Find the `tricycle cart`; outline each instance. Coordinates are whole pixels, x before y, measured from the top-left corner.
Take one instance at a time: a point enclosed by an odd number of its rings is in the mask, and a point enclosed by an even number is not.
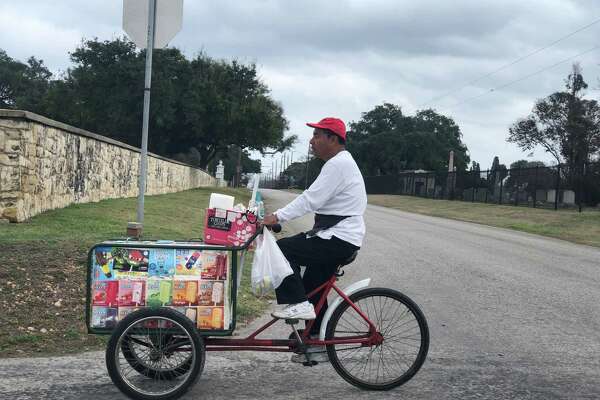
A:
[[[257,337],[280,320],[273,319],[244,339],[228,338],[235,330],[237,290],[240,282],[240,269],[247,248],[262,230],[261,226],[243,245],[235,247],[216,246],[198,242],[112,240],[95,245],[89,252],[87,325],[90,333],[111,334],[106,351],[106,363],[109,374],[115,385],[128,396],[135,399],[174,399],[184,394],[199,377],[204,367],[206,351],[225,351],[242,350],[287,352],[305,355],[304,365],[314,365],[315,346],[322,346],[334,368],[343,379],[360,388],[374,390],[388,390],[403,384],[416,374],[425,361],[429,344],[429,333],[425,318],[417,305],[401,292],[385,288],[369,288],[370,278],[356,282],[342,290],[336,284],[344,266],[353,261],[353,257],[340,265],[335,276],[308,295],[321,294],[315,309],[318,314],[332,290],[338,295],[330,304],[324,317],[318,339],[309,335],[313,321],[307,321],[305,329],[298,329],[299,320],[283,320],[290,328],[290,337],[278,339],[261,339]]]

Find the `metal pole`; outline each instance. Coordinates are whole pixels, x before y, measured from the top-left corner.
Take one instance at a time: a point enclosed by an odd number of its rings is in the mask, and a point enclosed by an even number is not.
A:
[[[535,170],[534,181],[533,201],[533,207],[536,208],[537,206],[537,199],[538,181],[538,176],[539,166],[536,166]]]
[[[486,184],[485,201],[486,205],[488,201],[489,188],[490,184],[489,185],[490,179],[490,172],[488,169],[486,172]]]
[[[283,156],[282,173],[282,175],[284,174],[287,167],[286,165],[287,161],[286,153],[284,153]]]
[[[236,168],[236,172],[235,187],[239,187],[240,186],[241,174],[241,165],[242,151],[242,147],[240,146],[238,146],[239,150],[238,155]]]
[[[476,171],[475,169],[473,172],[473,182],[472,193],[472,197],[471,202],[474,202],[475,200],[475,187],[477,179],[476,180],[475,174],[480,172]]]
[[[555,200],[554,209],[557,210],[558,208],[558,203],[560,187],[560,180],[561,164],[558,164],[557,169],[557,175],[555,191]]]
[[[578,212],[581,213],[582,211],[582,206],[583,186],[585,176],[586,168],[585,162],[583,165],[583,169],[580,176],[578,180],[578,184],[576,189],[577,193],[578,206]]]
[[[500,182],[499,198],[498,201],[499,204],[502,204],[503,186],[503,182],[504,178],[501,177]]]
[[[516,186],[515,202],[515,206],[518,206],[519,202],[519,180],[521,173],[521,168],[517,168],[519,169],[515,169],[518,173],[516,176],[516,182],[515,188]]]
[[[279,189],[279,177],[277,165],[282,163],[281,162],[281,161],[279,162],[278,163],[276,159],[275,162],[275,188]],[[281,168],[281,165],[279,165],[279,168]]]
[[[138,182],[139,191],[137,209],[137,222],[143,225],[144,215],[144,196],[146,189],[147,161],[147,151],[148,135],[149,113],[151,85],[152,63],[152,55],[154,43],[156,7],[156,0],[149,0],[149,10],[146,53],[145,68],[145,81],[144,92],[143,115],[142,140]]]

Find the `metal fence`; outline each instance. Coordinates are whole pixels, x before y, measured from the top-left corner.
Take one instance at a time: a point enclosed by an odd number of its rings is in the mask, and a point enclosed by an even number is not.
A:
[[[437,199],[455,200],[557,209],[562,208],[600,208],[600,163],[588,163],[577,171],[565,165],[545,167],[506,169],[479,171],[451,172],[442,171],[432,172],[411,171],[394,175],[365,177],[367,194],[402,194]]]

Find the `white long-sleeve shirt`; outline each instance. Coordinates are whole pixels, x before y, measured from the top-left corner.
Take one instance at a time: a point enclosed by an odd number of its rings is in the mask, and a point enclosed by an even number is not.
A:
[[[365,233],[365,228],[363,216],[367,203],[367,197],[363,177],[356,163],[349,152],[344,150],[338,153],[324,164],[319,175],[309,188],[286,206],[274,212],[280,222],[285,222],[302,216],[309,213],[315,213],[329,215],[350,216],[328,229],[319,231],[315,234],[324,239],[329,239],[333,236],[359,247],[361,246]]]

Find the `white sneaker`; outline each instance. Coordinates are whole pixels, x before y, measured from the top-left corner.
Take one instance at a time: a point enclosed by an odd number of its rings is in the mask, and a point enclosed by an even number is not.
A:
[[[291,361],[295,363],[304,363],[308,361],[308,360],[318,362],[329,362],[327,351],[325,346],[308,346],[307,351],[306,349],[306,354],[292,354]]]
[[[292,304],[286,305],[283,309],[273,312],[271,315],[276,318],[283,319],[294,319],[311,320],[316,318],[316,316],[313,305],[310,302],[306,301],[302,303]]]

